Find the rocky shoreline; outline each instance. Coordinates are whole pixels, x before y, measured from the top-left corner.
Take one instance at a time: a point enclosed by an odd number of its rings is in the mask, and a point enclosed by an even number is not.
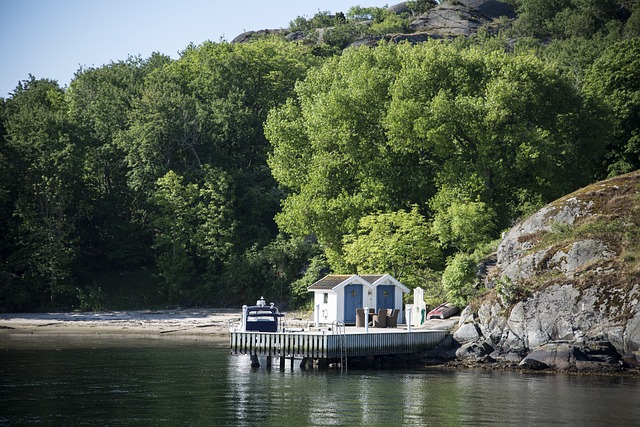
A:
[[[439,346],[431,350],[416,354],[410,355],[386,356],[349,359],[349,367],[359,369],[392,369],[423,368],[451,370],[466,369],[475,369],[518,372],[530,374],[558,374],[632,377],[636,378],[640,377],[640,367],[628,365],[625,361],[620,362],[615,358],[616,350],[610,349],[607,353],[608,360],[584,360],[580,363],[564,365],[563,369],[551,363],[534,362],[545,349],[537,350],[531,353],[532,357],[524,356],[516,358],[494,357],[485,354],[478,357],[471,357],[466,351],[465,345],[455,340],[451,333]]]

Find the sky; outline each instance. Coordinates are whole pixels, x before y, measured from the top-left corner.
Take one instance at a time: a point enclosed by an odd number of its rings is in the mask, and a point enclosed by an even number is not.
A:
[[[126,59],[131,55],[146,58],[156,51],[176,59],[190,43],[198,45],[208,40],[217,42],[223,39],[229,41],[245,31],[288,27],[289,22],[300,16],[311,17],[319,11],[346,12],[354,5],[379,7],[396,4],[400,1],[365,0],[167,0],[0,0],[0,97],[8,97],[20,81],[28,79],[30,74],[36,77],[55,80],[63,87],[67,86],[81,66],[96,67]]]

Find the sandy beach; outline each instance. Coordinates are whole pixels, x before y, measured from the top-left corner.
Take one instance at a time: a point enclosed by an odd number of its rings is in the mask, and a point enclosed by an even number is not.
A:
[[[136,340],[141,342],[176,341],[192,342],[199,341],[227,344],[230,323],[238,323],[241,319],[241,309],[180,309],[178,310],[159,310],[51,313],[12,313],[0,314],[0,349],[24,347],[46,343],[83,344],[93,346],[108,342],[111,346],[115,340],[127,341]],[[287,315],[286,319],[290,322],[306,323],[298,313],[291,316]]]

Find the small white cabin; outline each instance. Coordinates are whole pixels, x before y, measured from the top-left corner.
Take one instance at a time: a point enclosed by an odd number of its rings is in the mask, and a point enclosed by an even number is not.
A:
[[[399,320],[404,319],[403,312],[403,294],[409,292],[408,288],[388,274],[380,275],[346,275],[332,274],[324,277],[310,286],[308,290],[314,293],[314,320],[321,324],[330,324],[334,321],[341,321],[347,324],[356,324],[356,309],[367,307],[377,309],[400,309]]]

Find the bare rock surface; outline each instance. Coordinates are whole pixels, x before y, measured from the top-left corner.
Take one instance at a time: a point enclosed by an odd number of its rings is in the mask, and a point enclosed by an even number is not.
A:
[[[456,354],[459,359],[481,360],[485,359],[518,364],[526,369],[550,369],[576,371],[611,371],[638,367],[640,363],[640,270],[638,256],[640,249],[636,237],[640,224],[640,170],[588,186],[546,206],[508,231],[498,247],[496,265],[481,278],[491,293],[480,303],[463,311],[458,331],[452,336],[460,344]],[[478,338],[473,338],[472,331],[478,332]]]

